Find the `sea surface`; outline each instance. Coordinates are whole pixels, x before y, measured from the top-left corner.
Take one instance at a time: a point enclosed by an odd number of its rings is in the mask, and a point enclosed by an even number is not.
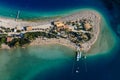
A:
[[[74,12],[75,11],[79,11],[79,9],[84,8],[92,8],[103,11],[105,13],[107,12],[106,8],[103,6],[103,2],[100,0],[16,0],[18,1],[14,0],[0,0],[0,12],[1,16],[5,16],[15,18],[18,10],[20,11],[20,15],[19,18],[23,19],[27,18],[28,19],[41,17],[45,17],[58,16]]]
[[[93,9],[97,11],[101,14],[104,19],[105,20],[102,20],[101,26],[103,27],[103,31],[100,32],[105,36],[98,41],[101,42],[97,44],[97,48],[95,45],[93,51],[94,55],[89,56],[88,55],[86,60],[81,60],[78,62],[75,61],[75,52],[71,49],[64,46],[59,45],[39,46],[34,46],[25,48],[20,48],[8,50],[0,50],[0,80],[120,80],[120,48],[119,50],[120,44],[120,10],[119,12],[120,6],[120,1],[118,0],[0,0],[0,16],[4,17],[15,18],[18,10],[20,11],[20,15],[19,18],[22,19],[34,19],[50,17],[58,16],[62,16],[64,15],[73,13],[85,8],[86,9]],[[79,73],[74,72],[79,66]],[[109,43],[109,46],[104,46],[103,44],[108,45]],[[110,29],[104,31],[105,28]],[[112,44],[114,41],[114,47]],[[102,47],[101,49],[101,45],[103,45]]]

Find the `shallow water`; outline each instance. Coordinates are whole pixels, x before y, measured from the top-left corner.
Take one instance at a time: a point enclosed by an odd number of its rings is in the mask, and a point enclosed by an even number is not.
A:
[[[57,45],[51,45],[49,46],[36,46],[28,47],[24,49],[20,48],[9,50],[1,50],[0,53],[0,80],[57,80],[55,79],[60,80],[78,80],[80,79],[85,80],[89,79],[91,80],[95,80],[100,78],[100,80],[106,80],[106,79],[109,80],[109,75],[113,75],[112,76],[114,79],[116,75],[117,74],[120,72],[117,73],[114,72],[112,71],[117,69],[112,66],[113,61],[116,61],[116,55],[111,53],[115,51],[113,51],[108,54],[92,56],[88,57],[85,61],[83,60],[82,60],[78,63],[80,68],[80,72],[76,74],[73,70],[77,69],[74,67],[76,63],[74,59],[75,54],[74,54],[75,52],[68,48],[63,46]],[[87,72],[86,72],[84,63],[86,60],[87,68]],[[116,66],[118,63],[117,62],[114,66]],[[117,60],[120,61],[118,58]],[[114,70],[109,70],[112,69]],[[105,79],[103,78],[105,77]],[[102,70],[104,71],[101,71]],[[100,74],[102,75],[99,75]]]
[[[93,50],[90,52],[96,54],[96,52],[100,54],[87,57],[86,62],[81,60],[78,64],[79,64],[80,69],[80,73],[76,74],[77,73],[73,73],[73,65],[75,64],[74,57],[74,51],[68,48],[61,46],[39,46],[29,47],[24,49],[20,48],[9,50],[0,50],[0,80],[120,80],[119,73],[120,75],[120,68],[119,70],[120,64],[120,60],[119,55],[120,57],[119,51],[120,53],[119,46],[120,42],[119,35],[119,27],[120,17],[119,12],[120,14],[119,7],[119,3],[116,3],[117,0],[111,1],[113,0],[70,0],[72,1],[66,0],[60,0],[58,6],[58,0],[6,0],[0,0],[0,16],[15,18],[16,16],[17,11],[20,10],[20,18],[28,18],[26,19],[34,18],[45,17],[62,15],[66,14],[70,14],[72,12],[78,11],[79,9],[86,8],[92,8],[101,13],[105,19],[106,22],[100,26],[104,26],[103,29],[110,29],[108,31],[104,30],[103,30],[101,38],[102,37],[104,37],[104,39],[99,40],[97,46],[94,46]],[[86,73],[85,66],[85,62],[87,65],[87,71]],[[65,4],[62,3],[65,2]]]
[[[55,68],[56,70],[61,68],[62,67],[66,66],[69,62],[70,64],[71,59],[72,59],[74,54],[73,53],[75,52],[70,49],[63,46],[55,45],[57,46],[52,45],[54,46],[42,46],[44,47],[38,46],[30,47],[23,49],[20,48],[11,50],[1,50],[0,53],[1,53],[0,56],[0,80],[30,80],[26,78],[29,78],[40,72],[42,74],[44,74],[44,72],[47,72],[52,69],[54,70]],[[66,50],[67,48],[67,52]]]

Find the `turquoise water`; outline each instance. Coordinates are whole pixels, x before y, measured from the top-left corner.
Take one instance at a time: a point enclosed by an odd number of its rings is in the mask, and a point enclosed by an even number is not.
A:
[[[0,53],[1,53],[0,56],[0,80],[29,80],[35,76],[36,74],[40,73],[41,76],[45,73],[51,71],[49,70],[57,71],[61,70],[62,67],[65,67],[71,64],[68,63],[71,63],[71,59],[72,59],[74,55],[73,53],[75,52],[70,49],[66,47],[58,45],[59,46],[55,45],[57,46],[53,45],[50,45],[52,46],[42,46],[42,47],[40,46],[28,47],[24,49],[20,48],[15,49],[11,50],[1,50]],[[44,76],[40,78],[42,79],[40,80],[44,80],[41,78],[43,78],[46,76]],[[67,48],[67,52],[66,50]],[[54,76],[53,74],[52,76]]]
[[[94,55],[87,57],[86,61],[87,67],[87,73],[85,70],[85,61],[81,60],[78,64],[80,68],[80,73],[76,74],[77,73],[73,73],[73,65],[75,65],[75,61],[74,58],[75,56],[74,51],[66,47],[58,45],[46,46],[38,46],[28,47],[24,49],[20,48],[9,50],[0,50],[0,80],[120,80],[119,73],[120,75],[120,68],[119,70],[120,64],[120,60],[119,55],[120,57],[119,51],[120,53],[119,46],[119,41],[120,41],[119,37],[120,33],[119,26],[119,8],[118,3],[113,2],[118,0],[110,1],[104,0],[70,0],[72,1],[66,0],[15,0],[0,0],[0,16],[12,18],[15,18],[16,16],[17,11],[20,10],[20,19],[33,19],[47,17],[64,15],[73,13],[78,11],[84,8],[88,9],[94,9],[100,13],[105,19],[106,20],[102,20],[103,31],[101,31],[101,34],[103,34],[97,44],[96,48],[91,51],[93,53],[97,55]],[[97,54],[96,53],[97,50],[98,52],[100,54]],[[107,32],[106,28],[106,26],[108,30],[109,29]],[[114,45],[111,44],[114,43]]]
[[[0,0],[1,4],[0,2],[0,15],[6,17],[15,18],[18,10],[20,10],[20,14],[19,18],[22,19],[26,19],[41,18],[48,17],[59,16],[63,15],[62,16],[66,14],[69,14],[76,11],[77,10],[81,9],[82,8],[93,8],[99,10],[105,10],[104,6],[103,8],[103,4],[102,2],[98,0],[99,4],[95,4],[97,3],[93,0],[90,1],[93,3],[90,3],[86,0],[70,0],[72,1],[66,0],[67,1],[61,0],[62,1],[56,0],[51,0],[53,1],[45,0],[39,0],[41,1],[35,0],[18,0],[17,2],[14,0],[10,1],[12,0]],[[94,7],[95,6],[97,7]]]

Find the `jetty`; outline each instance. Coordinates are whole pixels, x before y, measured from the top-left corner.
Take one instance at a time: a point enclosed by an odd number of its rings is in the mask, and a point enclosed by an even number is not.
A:
[[[18,9],[15,21],[17,21],[18,17],[19,19],[20,12]]]

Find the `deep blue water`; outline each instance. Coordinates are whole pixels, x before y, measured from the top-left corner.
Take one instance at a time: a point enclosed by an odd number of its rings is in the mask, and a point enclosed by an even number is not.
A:
[[[79,9],[83,7],[95,8],[96,9],[100,10],[104,10],[106,14],[107,11],[104,9],[106,9],[103,5],[103,3],[99,0],[95,1],[97,0],[89,0],[91,1],[87,0],[16,0],[18,1],[14,0],[0,0],[1,4],[0,2],[2,8],[5,8],[5,9],[3,10],[1,10],[4,14],[1,13],[1,14],[7,16],[5,15],[15,17],[17,11],[19,10],[21,11],[20,18],[33,18],[53,16],[56,15],[54,16],[59,16],[61,14],[69,13],[73,11],[74,10]],[[8,9],[7,9],[5,7],[10,8]],[[9,15],[6,14],[9,13]],[[7,10],[8,10],[8,12],[6,11]]]
[[[5,10],[2,11],[7,13],[7,14],[4,14],[0,11],[0,15],[9,17],[11,15],[6,15],[9,13],[12,13],[10,14],[15,15],[16,11],[18,10],[22,11],[21,12],[20,18],[34,18],[43,16],[48,16],[53,14],[58,15],[66,13],[70,13],[70,11],[86,7],[93,8],[101,12],[105,17],[109,25],[110,23],[112,30],[116,33],[117,37],[120,37],[120,32],[119,34],[120,29],[120,27],[118,31],[118,25],[120,25],[120,1],[118,0],[0,0],[0,7],[4,9],[5,6]],[[85,72],[84,65],[79,65],[81,66],[80,73],[76,74],[71,73],[71,69],[73,66],[73,64],[74,60],[68,61],[68,63],[63,66],[62,67],[57,69],[57,68],[49,70],[41,75],[41,72],[31,79],[32,80],[41,80],[41,76],[43,79],[44,80],[120,80],[120,50],[115,48],[115,50],[111,52],[108,53],[112,54],[111,53],[115,55],[113,56],[108,56],[113,59],[109,59],[108,61],[108,57],[106,60],[106,57],[102,56],[98,57],[94,59],[91,57],[86,60],[88,70],[89,71]],[[83,61],[79,62],[84,64],[84,62]],[[9,11],[7,12],[7,8],[9,8]],[[118,43],[118,48],[120,44],[120,43]],[[31,14],[27,15],[28,12]],[[33,16],[31,17],[28,16]],[[27,13],[25,13],[26,11]],[[15,12],[12,12],[13,11]]]
[[[0,0],[2,4],[4,4],[8,6],[10,6],[14,8],[17,8],[23,10],[40,11],[38,10],[43,11],[48,11],[46,12],[50,11],[54,11],[58,10],[62,9],[60,10],[66,9],[70,9],[76,7],[84,6],[95,5],[93,6],[97,5],[101,5],[101,2],[99,0],[96,2],[98,2],[96,5],[95,1],[97,0],[90,0],[92,1],[84,0],[16,0],[18,1],[14,0]]]

